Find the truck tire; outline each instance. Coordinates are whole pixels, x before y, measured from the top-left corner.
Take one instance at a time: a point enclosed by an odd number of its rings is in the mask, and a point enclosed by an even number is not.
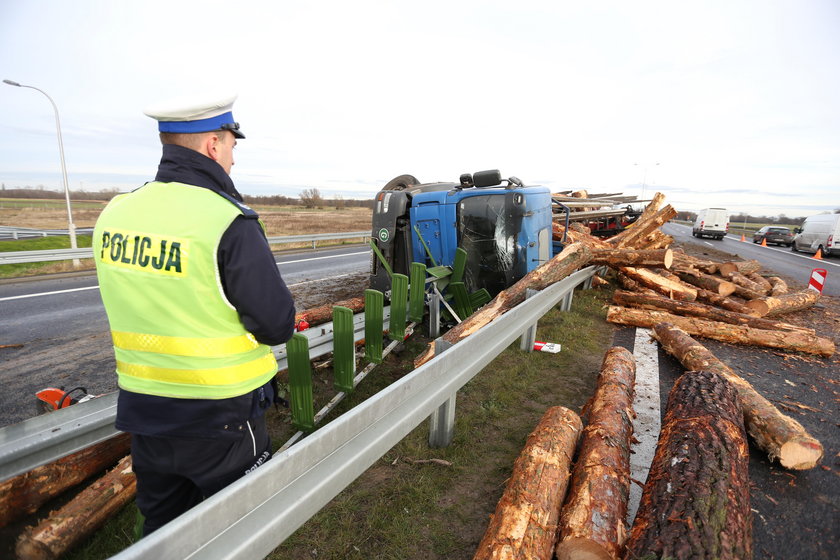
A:
[[[389,181],[382,189],[388,191],[401,191],[412,185],[421,184],[413,175],[404,174],[396,177]]]

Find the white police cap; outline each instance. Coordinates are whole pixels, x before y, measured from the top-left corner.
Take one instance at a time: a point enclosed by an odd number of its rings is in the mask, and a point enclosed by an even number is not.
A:
[[[145,108],[144,114],[158,121],[159,132],[176,133],[198,133],[219,130],[230,130],[236,138],[245,138],[244,134],[239,130],[239,123],[234,121],[232,113],[232,106],[238,95],[230,94],[225,96],[208,98],[200,98],[194,97],[173,99]]]

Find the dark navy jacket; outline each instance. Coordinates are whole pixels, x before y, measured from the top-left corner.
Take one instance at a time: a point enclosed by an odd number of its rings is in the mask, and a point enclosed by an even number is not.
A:
[[[228,175],[218,163],[195,151],[177,145],[165,145],[155,182],[177,182],[207,188],[236,203],[244,211],[231,224],[220,240],[217,257],[220,275],[225,294],[238,313],[244,326],[260,343],[275,345],[288,341],[294,332],[294,301],[281,276],[255,212],[240,202],[242,198]],[[247,394],[229,399],[178,399],[146,395],[120,390],[116,422],[117,429],[131,433],[180,437],[217,437],[226,433],[236,433],[245,421],[261,413],[273,400],[274,394],[269,384]]]

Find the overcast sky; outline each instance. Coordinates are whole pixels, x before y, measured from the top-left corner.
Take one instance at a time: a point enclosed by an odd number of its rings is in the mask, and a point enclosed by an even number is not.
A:
[[[641,195],[660,190],[678,211],[717,206],[756,214],[805,216],[840,207],[840,2],[833,0],[661,2],[633,1],[312,1],[93,1],[1,0],[0,5],[0,76],[47,91],[59,107],[70,189],[134,188],[154,177],[160,150],[155,121],[143,115],[145,106],[182,94],[209,90],[240,93],[233,112],[247,136],[236,149],[232,177],[242,193],[298,195],[303,188],[318,187],[325,196],[370,197],[390,178],[408,172],[423,182],[457,180],[461,173],[496,168],[529,184],[544,184],[556,191],[572,189]],[[0,181],[8,188],[27,185],[62,188],[54,115],[47,99],[36,91],[0,84]]]

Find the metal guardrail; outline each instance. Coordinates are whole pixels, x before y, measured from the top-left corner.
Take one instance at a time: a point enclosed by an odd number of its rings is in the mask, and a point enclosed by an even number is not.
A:
[[[532,335],[537,320],[559,303],[567,310],[575,288],[582,283],[589,284],[597,268],[588,267],[536,294],[463,341],[446,349],[440,343],[433,359],[284,451],[277,453],[270,461],[145,538],[113,557],[118,560],[173,558],[188,559],[251,559],[266,556],[412,430],[428,417],[432,431],[445,415],[454,423],[455,394],[517,338]],[[70,407],[0,430],[0,473],[9,473],[11,464],[20,468],[21,456],[40,457],[56,454],[50,448],[71,449],[71,440],[78,450],[79,433],[87,433],[86,439],[95,443],[97,426],[104,416],[111,416],[110,431],[114,434],[113,421],[115,394]],[[315,338],[327,336],[318,326],[308,336]]]
[[[35,229],[9,226],[0,226],[0,240],[6,239],[10,239],[14,240],[52,236],[65,236],[69,235],[68,230],[63,230],[59,229],[55,230],[52,229],[40,230]],[[93,228],[77,228],[76,233],[80,235],[88,235],[92,234]]]
[[[0,253],[0,265],[7,264],[34,263],[39,262],[93,258],[93,252],[91,248],[83,248],[79,249],[61,249],[28,251],[6,252]],[[312,243],[313,249],[319,241],[342,239],[348,239],[361,238],[365,240],[371,235],[370,231],[361,231],[357,232],[345,232],[268,237],[268,243],[273,244]]]

